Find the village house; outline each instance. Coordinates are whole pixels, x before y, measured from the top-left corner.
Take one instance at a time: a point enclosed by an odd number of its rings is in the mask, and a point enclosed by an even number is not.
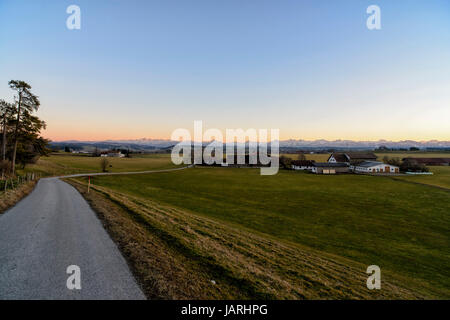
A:
[[[366,161],[376,161],[377,157],[374,153],[370,152],[346,152],[344,153],[332,153],[328,159],[329,164],[330,163],[340,163],[355,164],[360,163]]]
[[[350,167],[354,172],[359,173],[399,173],[399,167],[381,162],[375,161],[365,161],[363,162]]]
[[[294,170],[312,170],[314,165],[315,161],[307,160],[293,160],[291,163],[293,171]]]
[[[334,163],[330,162],[326,162],[324,163],[314,163],[311,171],[314,173],[319,174],[330,174],[343,173],[347,173],[351,170],[349,170],[349,166],[347,163],[339,162]]]

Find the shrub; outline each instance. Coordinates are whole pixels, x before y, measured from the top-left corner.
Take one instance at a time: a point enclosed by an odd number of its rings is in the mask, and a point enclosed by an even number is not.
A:
[[[4,177],[9,175],[11,171],[11,162],[7,160],[0,160],[0,170],[1,178],[4,179]]]
[[[427,172],[430,170],[423,164],[421,164],[416,161],[412,159],[406,159],[401,163],[400,168],[400,170],[404,172]]]
[[[106,157],[102,157],[101,161],[100,159],[100,163],[102,171],[102,172],[106,172],[108,171],[107,169],[109,165],[109,161]]]

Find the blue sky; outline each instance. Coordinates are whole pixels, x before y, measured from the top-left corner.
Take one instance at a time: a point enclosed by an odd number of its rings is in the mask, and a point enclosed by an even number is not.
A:
[[[450,1],[379,0],[305,1],[218,0],[150,1],[100,0],[90,1],[0,0],[0,97],[12,100],[12,91],[6,86],[9,79],[20,79],[29,82],[43,104],[38,114],[49,124],[45,135],[54,140],[79,139],[86,140],[132,138],[168,138],[175,128],[192,128],[194,120],[203,120],[204,126],[218,128],[279,128],[281,138],[312,139],[316,138],[370,140],[385,139],[450,140]],[[370,31],[366,27],[366,8],[372,4],[380,5],[382,29]],[[66,7],[76,3],[81,9],[81,30],[67,30],[66,25]]]

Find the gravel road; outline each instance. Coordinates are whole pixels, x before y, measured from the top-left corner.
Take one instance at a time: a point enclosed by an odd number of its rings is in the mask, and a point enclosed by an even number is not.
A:
[[[0,299],[146,299],[132,275],[125,260],[88,204],[73,187],[57,178],[48,178],[40,180],[32,193],[0,217]],[[66,273],[69,265],[79,266],[80,270],[81,289],[68,289],[66,283],[71,274]]]

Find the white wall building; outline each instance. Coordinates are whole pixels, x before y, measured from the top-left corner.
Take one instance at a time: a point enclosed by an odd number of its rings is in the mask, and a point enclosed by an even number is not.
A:
[[[351,166],[351,168],[354,172],[361,173],[399,173],[399,167],[388,164],[382,163],[384,162],[370,161],[366,161],[361,163]]]

